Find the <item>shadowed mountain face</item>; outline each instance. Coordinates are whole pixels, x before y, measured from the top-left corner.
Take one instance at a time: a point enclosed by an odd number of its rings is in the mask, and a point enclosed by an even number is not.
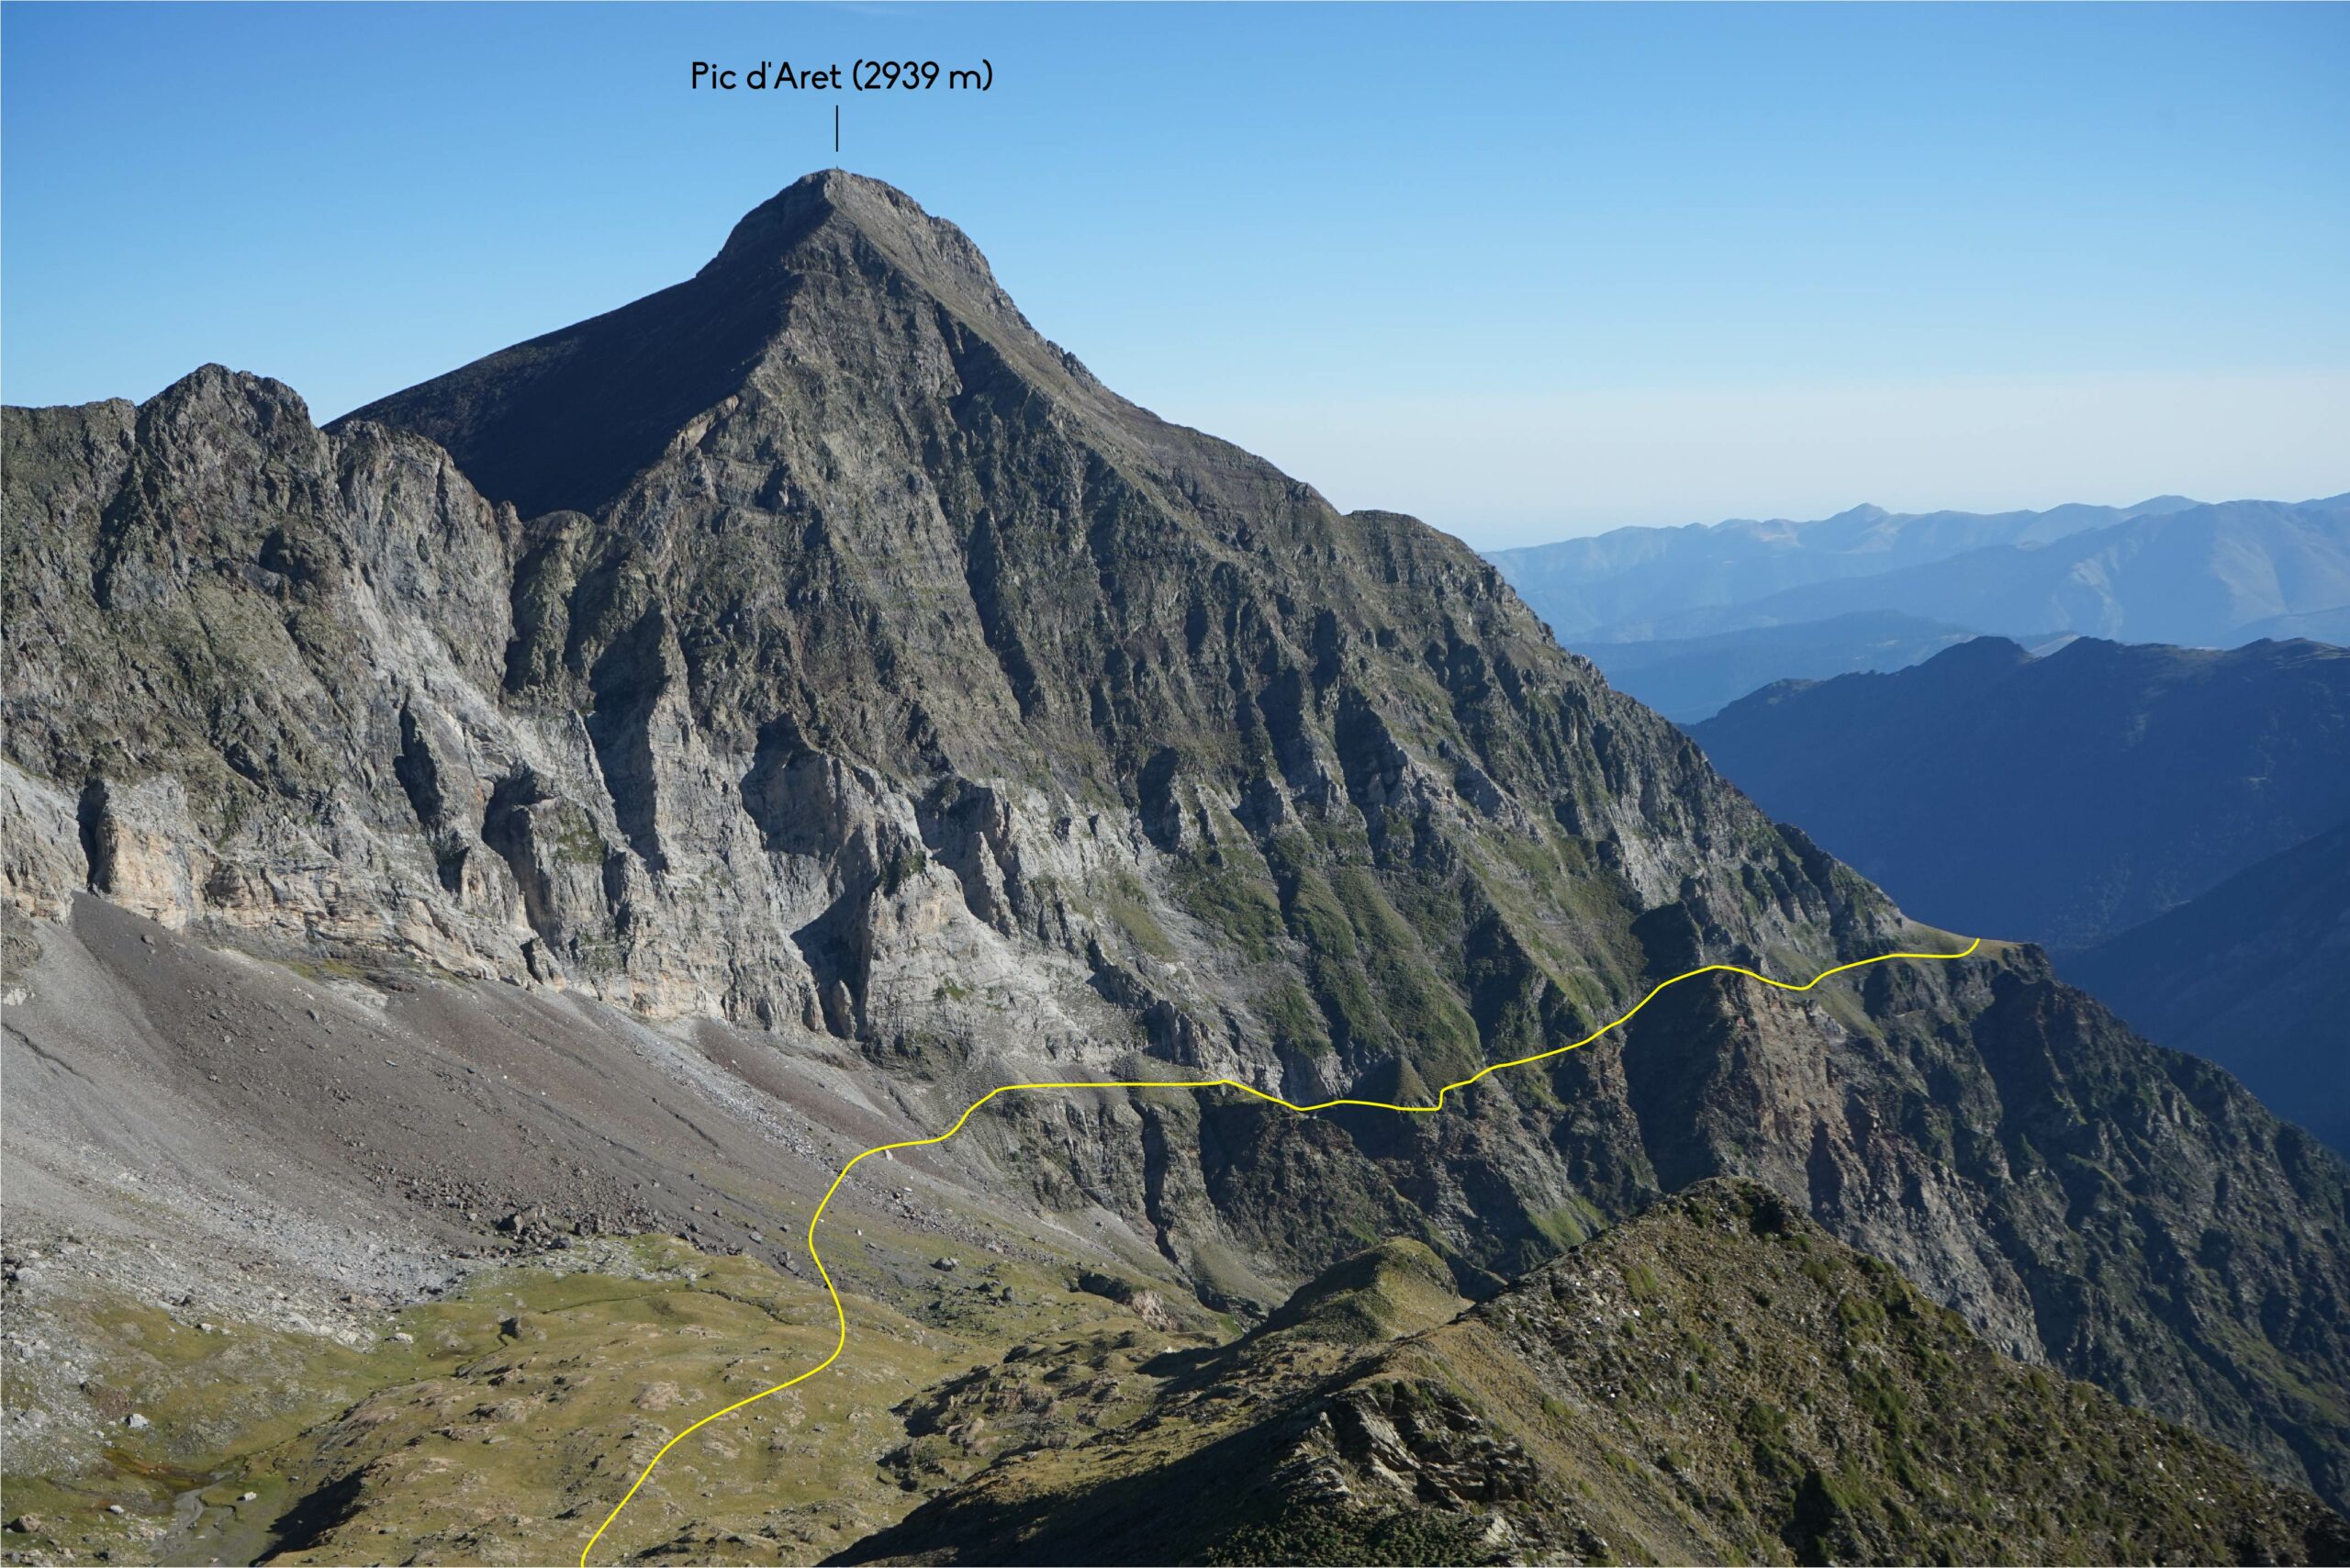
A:
[[[2174,910],[2063,961],[2065,975],[2103,999],[2148,1036],[2209,1058],[2233,1070],[2263,1101],[2342,1151],[2350,1151],[2350,824],[2287,848]]]
[[[1799,824],[1921,914],[1952,926],[2076,948],[2109,937],[2205,891],[2235,871],[2350,817],[2350,651],[2315,643],[2264,643],[2226,653],[2080,640],[2038,660],[2006,641],[1983,638],[1895,675],[1852,675],[1823,683],[1785,683],[1756,693],[1691,730],[1712,760],[1776,817]]]
[[[1482,1064],[1579,1038],[1673,974],[1716,961],[1795,977],[1896,947],[1954,948],[1796,832],[1774,827],[1674,729],[1558,648],[1486,564],[1409,518],[1344,513],[1262,461],[1125,403],[1026,326],[963,236],[887,187],[835,172],[809,177],[753,214],[694,281],[397,396],[322,432],[285,386],[209,366],[148,402],[7,412],[6,876],[14,931],[55,959],[81,938],[61,920],[78,889],[211,943],[354,974],[421,967],[501,998],[497,981],[624,1010],[684,1039],[726,1038],[739,1109],[798,1092],[806,1061],[856,1072],[894,1116],[934,1127],[995,1083],[1033,1079],[1232,1076],[1289,1096],[1416,1100]],[[936,1166],[1247,1315],[1374,1236],[1416,1236],[1475,1294],[1674,1189],[1714,1174],[1756,1178],[1962,1313],[1990,1340],[2224,1438],[2272,1473],[2350,1491],[2344,1168],[2213,1070],[2142,1043],[2025,949],[1992,946],[1963,963],[1876,968],[1798,998],[1718,977],[1673,990],[1621,1036],[1468,1092],[1446,1116],[1292,1115],[1222,1094],[1085,1094],[992,1107]],[[79,1158],[12,1124],[12,1161]],[[176,1079],[129,1096],[158,1116],[192,1103]],[[266,1123],[255,1102],[203,1113]]]

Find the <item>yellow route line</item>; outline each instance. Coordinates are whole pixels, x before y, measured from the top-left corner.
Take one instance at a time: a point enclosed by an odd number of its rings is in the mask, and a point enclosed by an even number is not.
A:
[[[816,1246],[816,1231],[827,1208],[852,1170],[866,1159],[890,1151],[937,1145],[953,1137],[977,1112],[1000,1095],[1024,1092],[1103,1089],[1231,1089],[1301,1114],[1348,1106],[1381,1109],[1404,1114],[1432,1114],[1443,1110],[1448,1096],[1501,1070],[1533,1064],[1580,1049],[1628,1023],[1661,993],[1684,981],[1715,972],[1740,975],[1787,992],[1806,992],[1835,975],[1893,960],[1951,961],[1973,956],[1982,942],[1977,936],[1962,951],[1947,954],[1895,952],[1852,961],[1825,970],[1801,985],[1781,981],[1738,966],[1715,964],[1691,969],[1658,984],[1628,1011],[1573,1043],[1487,1066],[1468,1078],[1443,1086],[1433,1103],[1416,1106],[1341,1097],[1304,1106],[1229,1078],[1198,1081],[1100,1081],[1019,1083],[999,1086],[971,1103],[945,1132],[927,1137],[875,1146],[855,1155],[843,1167],[811,1216],[807,1246],[834,1305],[837,1325],[837,1342],[830,1354],[805,1372],[705,1416],[669,1439],[645,1465],[629,1489],[582,1548],[579,1568],[588,1568],[588,1555],[676,1444],[720,1418],[804,1382],[830,1367],[845,1350],[848,1334],[845,1307]]]

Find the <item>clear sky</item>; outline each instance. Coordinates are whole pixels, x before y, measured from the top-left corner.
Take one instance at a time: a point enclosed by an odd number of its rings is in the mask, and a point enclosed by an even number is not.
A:
[[[689,275],[744,211],[802,173],[834,162],[891,181],[973,234],[1033,321],[1130,398],[1264,453],[1343,505],[1404,509],[1489,547],[1634,523],[1828,513],[1864,499],[1900,509],[2129,501],[2157,492],[2297,498],[2350,486],[2350,6],[1302,7],[33,6],[7,4],[0,26],[0,396],[19,404],[146,396],[207,359],[289,381],[320,418]],[[887,54],[993,67],[990,94],[695,93],[691,62],[827,64]]]

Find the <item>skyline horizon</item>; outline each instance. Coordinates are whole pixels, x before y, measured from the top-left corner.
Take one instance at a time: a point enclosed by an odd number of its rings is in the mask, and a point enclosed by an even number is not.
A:
[[[1440,519],[1373,501],[1349,506],[1329,497],[1313,474],[1297,471],[1265,454],[1233,441],[1326,496],[1341,513],[1362,510],[1397,512],[1459,538],[1483,555],[1526,550],[1624,531],[1709,529],[1741,524],[1807,526],[1837,521],[1856,511],[1872,509],[1886,516],[1908,518],[1950,514],[1987,515],[2041,513],[2078,506],[2129,511],[2170,499],[2198,507],[2260,503],[2293,506],[2321,503],[2350,493],[2350,484],[2338,490],[2321,487],[2301,493],[2277,488],[2208,495],[2161,487],[2136,493],[2134,499],[2120,500],[2074,494],[2028,499],[2007,505],[1885,504],[1874,497],[1800,511],[1751,509],[1670,521],[1601,522],[1594,526],[1542,532],[1539,524],[1519,531],[1528,536],[1501,543],[1483,543]],[[308,410],[314,425],[322,429],[357,412],[376,397],[330,414],[320,414],[299,386],[264,370],[207,360],[140,398],[121,394],[81,400],[84,402],[120,400],[140,406],[202,370],[216,367],[275,382],[290,390]],[[23,404],[0,391],[0,402],[14,407],[64,407],[72,404]],[[1211,438],[1232,440],[1215,428],[1186,425]],[[503,352],[495,348],[476,359]],[[533,339],[517,339],[509,348]],[[397,386],[378,397],[406,389]]]
[[[2333,453],[2350,419],[2350,306],[2322,258],[2350,249],[2350,168],[2322,151],[2350,138],[2350,95],[2322,66],[2350,38],[2342,8],[1829,9],[1357,8],[1337,44],[1326,11],[918,9],[185,7],[153,13],[8,3],[5,4],[1,397],[32,404],[145,396],[207,360],[280,378],[329,417],[689,277],[742,214],[808,169],[843,166],[890,183],[969,233],[1038,329],[1142,407],[1259,454],[1347,508],[1407,511],[1486,549],[1737,517],[1819,519],[1865,498],[1897,510],[2031,510],[2098,495],[2327,495],[2344,482]],[[992,60],[991,94],[733,95],[688,89],[686,62],[784,53],[806,62],[883,52]]]

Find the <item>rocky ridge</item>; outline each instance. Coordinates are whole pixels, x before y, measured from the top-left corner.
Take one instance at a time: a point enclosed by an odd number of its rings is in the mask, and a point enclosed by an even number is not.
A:
[[[2302,1494],[2259,1480],[2221,1446],[2126,1408],[2098,1390],[2006,1361],[1877,1261],[1841,1246],[1755,1183],[1705,1181],[1455,1316],[1437,1294],[1443,1266],[1416,1243],[1387,1243],[1317,1281],[1257,1337],[1183,1366],[1122,1427],[1071,1446],[1045,1443],[1013,1452],[834,1561],[1001,1562],[2326,1562],[2350,1551],[2350,1523]],[[1012,1371],[968,1378],[966,1401]],[[1170,1501],[1215,1496],[1207,1510]]]

